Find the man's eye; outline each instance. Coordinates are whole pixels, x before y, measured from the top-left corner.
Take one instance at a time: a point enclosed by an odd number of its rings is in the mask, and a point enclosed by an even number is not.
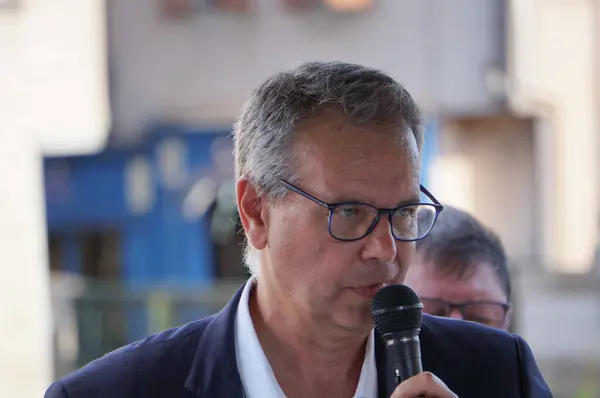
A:
[[[341,208],[337,211],[341,216],[348,217],[353,217],[357,215],[359,210],[353,207],[343,207],[345,208]]]
[[[409,207],[405,207],[401,208],[396,211],[396,215],[403,217],[413,217],[416,213],[416,208],[411,206]]]

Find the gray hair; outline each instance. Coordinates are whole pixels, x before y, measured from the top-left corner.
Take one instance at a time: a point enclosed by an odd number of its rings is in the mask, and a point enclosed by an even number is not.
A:
[[[408,129],[413,133],[420,151],[423,143],[422,118],[418,107],[406,89],[392,78],[383,72],[360,65],[340,62],[309,62],[287,71],[276,74],[268,79],[252,93],[234,127],[233,135],[236,179],[246,175],[260,194],[280,199],[287,191],[279,182],[280,178],[293,183],[296,171],[292,169],[292,152],[293,134],[297,125],[316,116],[317,112],[327,107],[333,107],[352,124],[378,124],[383,123],[397,125],[398,137],[404,137]],[[258,272],[258,252],[248,243],[245,252],[245,261],[253,275]]]

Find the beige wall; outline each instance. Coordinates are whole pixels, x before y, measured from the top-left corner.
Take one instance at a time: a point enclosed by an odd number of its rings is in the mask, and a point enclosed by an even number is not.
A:
[[[433,164],[432,178],[433,188],[440,200],[471,212],[485,223],[494,229],[501,237],[511,258],[527,259],[536,253],[535,216],[534,144],[531,120],[520,119],[506,115],[496,116],[447,120],[442,127],[439,158]]]
[[[510,25],[508,31],[508,96],[512,109],[516,112],[536,117],[539,121],[535,126],[536,144],[536,171],[539,189],[539,213],[540,255],[551,270],[572,273],[583,273],[590,271],[598,237],[599,204],[600,148],[599,134],[598,61],[600,10],[600,2],[585,0],[553,1],[537,0],[514,0],[509,2]]]
[[[108,105],[106,99],[103,8],[104,2],[100,0],[65,0],[60,2],[30,0],[20,2],[21,7],[15,10],[0,9],[0,272],[0,396],[5,397],[33,398],[41,397],[53,378],[50,301],[42,165],[42,152],[68,154],[95,151],[102,148],[108,131]]]
[[[59,155],[84,154],[101,150],[104,146],[110,125],[107,66],[105,0],[63,0],[59,2],[42,0],[21,1],[22,7],[15,14],[15,21],[18,31],[18,41],[20,66],[14,78],[21,82],[20,92],[26,104],[21,110],[28,129],[36,136],[44,154]]]

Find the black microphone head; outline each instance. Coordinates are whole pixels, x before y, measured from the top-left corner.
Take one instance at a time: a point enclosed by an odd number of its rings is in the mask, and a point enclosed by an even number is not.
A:
[[[422,318],[422,305],[416,293],[409,287],[405,285],[390,285],[379,290],[375,295],[372,301],[372,311],[374,324],[377,331],[382,335],[407,331],[416,331],[421,328]]]

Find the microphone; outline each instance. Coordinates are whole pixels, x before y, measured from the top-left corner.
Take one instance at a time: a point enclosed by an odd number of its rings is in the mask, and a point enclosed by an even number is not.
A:
[[[397,384],[423,371],[422,367],[419,334],[421,329],[423,305],[415,292],[409,287],[405,285],[390,285],[379,290],[375,295],[372,301],[372,312],[374,324],[377,331],[384,339],[388,357],[388,361],[391,365]]]

